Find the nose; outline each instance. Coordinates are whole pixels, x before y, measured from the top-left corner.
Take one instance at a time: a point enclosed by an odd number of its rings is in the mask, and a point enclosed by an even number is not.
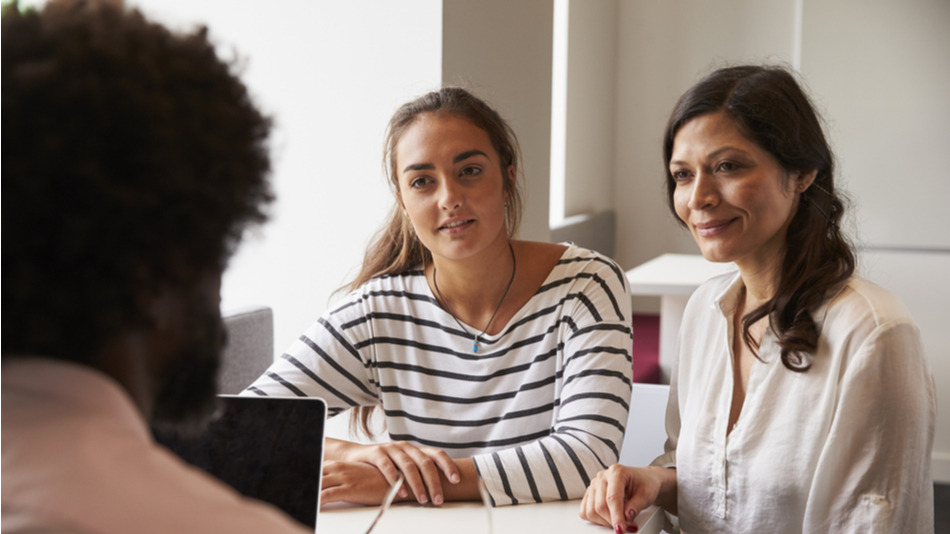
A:
[[[454,182],[454,180],[448,179],[442,181],[439,199],[439,205],[442,210],[449,211],[457,209],[461,207],[463,203],[463,194],[459,185]]]
[[[688,204],[689,209],[694,210],[700,210],[715,206],[719,200],[718,184],[713,175],[701,170],[697,174],[692,184],[692,190],[689,197]]]

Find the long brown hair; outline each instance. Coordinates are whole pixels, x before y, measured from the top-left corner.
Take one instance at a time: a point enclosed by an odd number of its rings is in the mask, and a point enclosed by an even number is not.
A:
[[[750,326],[767,315],[771,327],[778,337],[783,365],[792,371],[803,372],[811,367],[810,355],[817,349],[819,330],[810,312],[825,301],[831,291],[850,278],[855,268],[855,258],[852,246],[841,232],[839,226],[844,210],[844,202],[836,191],[834,181],[834,157],[824,135],[818,115],[810,101],[791,73],[781,67],[763,66],[737,66],[716,70],[689,89],[676,104],[666,129],[663,150],[669,208],[675,213],[673,197],[676,185],[669,170],[675,137],[680,128],[694,118],[722,111],[733,119],[742,134],[772,155],[786,171],[805,174],[816,171],[816,177],[810,188],[802,192],[797,210],[790,224],[786,238],[787,248],[781,265],[776,293],[771,299],[743,317],[743,340],[757,355],[758,342],[749,333]]]
[[[522,175],[519,165],[520,147],[512,129],[499,113],[468,91],[458,87],[445,87],[406,103],[397,110],[389,122],[384,145],[383,162],[394,197],[394,202],[386,222],[373,238],[365,253],[360,273],[344,288],[353,291],[369,280],[385,275],[401,274],[432,259],[431,255],[418,238],[398,199],[399,190],[396,147],[405,131],[424,114],[451,115],[465,119],[486,132],[499,157],[502,175],[507,178],[509,166],[516,170],[516,180],[503,180],[506,195],[505,222],[509,239],[517,235],[524,208],[523,180],[517,177]],[[367,422],[375,406],[355,407],[351,416],[351,429],[358,426],[368,435],[372,435]]]
[[[457,87],[446,87],[422,96],[401,106],[390,120],[384,146],[383,163],[394,197],[394,202],[386,221],[374,237],[366,251],[360,272],[354,280],[346,286],[346,290],[354,290],[364,283],[376,277],[402,273],[431,259],[429,252],[418,239],[397,198],[399,190],[396,147],[404,132],[423,114],[449,114],[465,119],[486,132],[499,157],[502,175],[508,177],[508,166],[513,166],[521,174],[519,169],[520,149],[514,132],[503,118],[483,101],[464,89]],[[522,179],[517,179],[513,182],[505,179],[504,184],[507,201],[505,221],[509,238],[514,237],[519,229],[524,207]]]

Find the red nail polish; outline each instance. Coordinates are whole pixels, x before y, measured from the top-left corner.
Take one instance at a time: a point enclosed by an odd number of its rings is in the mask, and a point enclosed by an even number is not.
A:
[[[638,530],[638,529],[637,525],[631,525],[627,527],[627,532],[637,532]]]
[[[618,523],[615,527],[615,534],[623,534],[624,532],[624,530],[621,524]]]

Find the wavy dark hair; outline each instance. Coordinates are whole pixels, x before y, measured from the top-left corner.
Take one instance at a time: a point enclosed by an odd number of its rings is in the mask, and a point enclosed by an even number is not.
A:
[[[817,170],[815,181],[801,195],[797,210],[790,224],[786,240],[787,246],[780,270],[776,293],[771,299],[743,317],[743,340],[757,355],[758,344],[749,333],[750,326],[766,315],[779,341],[782,362],[789,370],[801,372],[810,368],[820,332],[810,312],[829,298],[829,293],[851,277],[855,268],[855,256],[851,245],[839,228],[845,204],[836,191],[834,180],[834,157],[824,135],[819,117],[808,97],[790,72],[782,67],[749,65],[724,68],[712,72],[688,90],[678,101],[669,120],[664,137],[663,151],[669,208],[676,215],[673,198],[676,184],[669,170],[675,137],[682,126],[696,117],[721,112],[732,118],[743,135],[773,156],[787,172],[807,174]]]
[[[265,207],[271,200],[268,138],[272,122],[257,110],[231,64],[218,58],[204,27],[190,34],[175,34],[145,19],[139,12],[104,6],[53,3],[41,11],[20,11],[16,4],[5,6],[2,18],[2,235],[2,355],[35,354],[90,364],[105,342],[123,330],[151,324],[145,308],[145,295],[160,288],[188,290],[209,273],[222,271],[246,226],[266,220]]]

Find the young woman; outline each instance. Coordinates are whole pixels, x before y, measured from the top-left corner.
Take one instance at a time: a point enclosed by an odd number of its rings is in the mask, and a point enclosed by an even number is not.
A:
[[[933,504],[930,459],[935,420],[935,388],[913,319],[895,296],[854,274],[855,255],[838,228],[844,208],[834,185],[833,158],[813,107],[790,73],[778,68],[745,66],[717,70],[694,86],[677,102],[663,141],[669,204],[676,217],[691,231],[705,258],[718,262],[735,261],[739,273],[717,277],[702,285],[690,299],[684,317],[668,404],[666,453],[644,469],[615,465],[597,475],[582,501],[581,517],[623,532],[637,512],[654,503],[677,515],[683,532],[933,532]]]
[[[622,442],[630,392],[632,343],[628,289],[622,271],[610,259],[575,246],[513,240],[524,203],[518,183],[518,148],[513,132],[495,111],[461,88],[445,88],[403,105],[390,122],[385,157],[396,202],[388,222],[369,249],[352,292],[314,324],[248,391],[256,394],[318,396],[327,400],[332,415],[354,406],[365,429],[369,406],[383,409],[391,443],[370,446],[328,439],[322,502],[378,503],[399,471],[418,503],[479,499],[478,480],[482,479],[496,505],[580,497],[594,474],[616,460]]]

